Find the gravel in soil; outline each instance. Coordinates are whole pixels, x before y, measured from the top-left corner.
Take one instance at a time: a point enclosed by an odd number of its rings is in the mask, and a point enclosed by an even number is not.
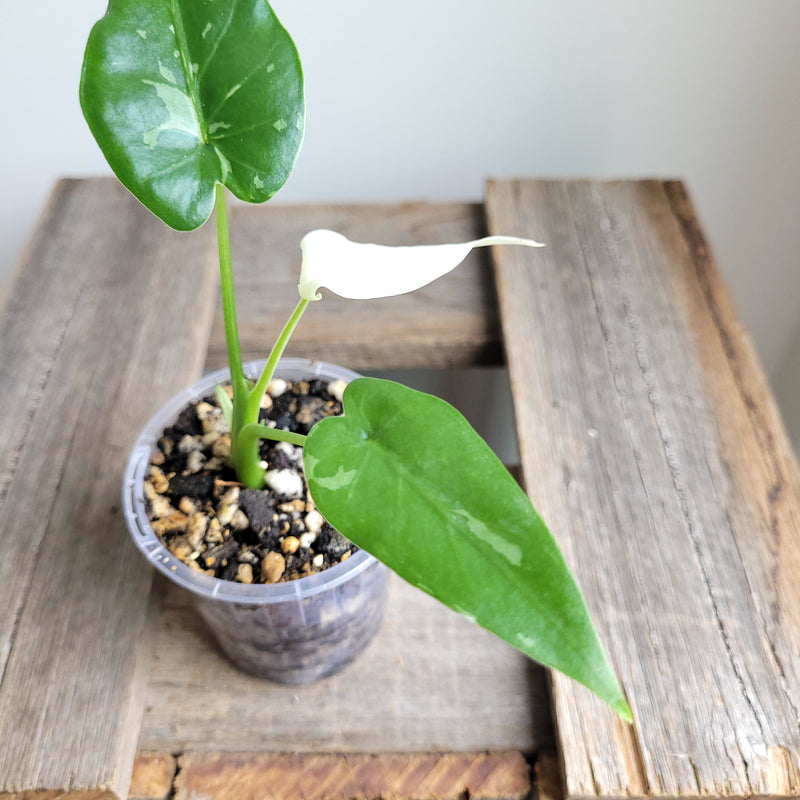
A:
[[[302,466],[302,448],[287,443],[261,440],[260,455],[266,469],[266,489],[252,490],[238,483],[230,463],[230,432],[214,395],[186,407],[171,427],[166,429],[152,458],[144,489],[151,526],[170,552],[192,568],[222,579],[246,583],[271,583],[295,579],[319,572],[348,558],[357,548],[330,526],[310,500]],[[305,435],[323,417],[341,414],[342,381],[292,381],[273,379],[262,402],[261,422]]]

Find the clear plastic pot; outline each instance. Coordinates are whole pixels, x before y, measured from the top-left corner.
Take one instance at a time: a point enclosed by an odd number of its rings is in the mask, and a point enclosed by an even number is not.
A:
[[[209,626],[221,649],[234,663],[249,672],[285,684],[302,684],[333,674],[358,657],[379,629],[385,605],[389,569],[361,549],[343,562],[311,576],[276,584],[244,584],[218,579],[192,569],[169,553],[151,528],[146,512],[143,486],[150,459],[159,438],[187,404],[213,393],[215,385],[228,381],[227,369],[210,373],[171,400],[148,422],[135,444],[127,464],[123,485],[123,507],[130,534],[138,548],[160,573],[192,593],[196,607]],[[335,365],[302,359],[281,359],[275,376],[291,380],[307,379],[352,380],[359,375]],[[246,363],[245,373],[256,378],[264,362]]]

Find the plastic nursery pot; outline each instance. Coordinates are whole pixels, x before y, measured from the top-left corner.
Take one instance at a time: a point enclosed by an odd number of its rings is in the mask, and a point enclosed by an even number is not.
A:
[[[207,623],[222,651],[238,666],[251,673],[285,684],[304,684],[337,672],[360,654],[377,632],[383,615],[389,569],[361,549],[341,563],[308,577],[274,584],[244,584],[215,578],[194,570],[173,556],[164,546],[150,526],[145,506],[144,483],[151,456],[162,433],[188,404],[213,394],[216,385],[228,381],[228,369],[210,373],[167,403],[148,423],[139,437],[128,460],[123,483],[123,506],[128,529],[137,547],[161,574],[192,593],[196,607]],[[318,378],[349,381],[359,376],[354,372],[322,362],[288,358],[280,360],[275,377],[291,380]],[[245,374],[256,378],[264,362],[245,363]]]

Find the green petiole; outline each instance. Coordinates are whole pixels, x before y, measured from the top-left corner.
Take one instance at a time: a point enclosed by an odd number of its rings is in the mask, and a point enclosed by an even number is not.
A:
[[[215,190],[215,213],[218,244],[223,315],[227,354],[231,372],[232,402],[226,410],[231,432],[231,461],[239,479],[250,488],[261,489],[264,484],[264,472],[259,456],[258,441],[263,438],[287,442],[302,446],[307,438],[303,435],[271,428],[259,422],[260,406],[270,380],[294,330],[310,301],[301,299],[283,328],[255,385],[251,387],[243,371],[236,315],[228,225],[225,204],[225,188],[218,183]]]
[[[249,444],[252,440],[267,439],[278,441],[287,442],[299,446],[303,446],[307,440],[307,436],[277,428],[272,428],[260,423],[248,423],[239,432],[239,439],[244,444]]]
[[[247,382],[243,373],[236,315],[229,233],[225,201],[225,187],[218,183],[215,188],[215,201],[214,205],[220,269],[221,294],[226,345],[235,405],[237,395],[244,395],[247,391]]]
[[[255,386],[252,390],[250,396],[249,411],[257,416],[261,401],[271,380],[278,362],[282,355],[292,334],[308,305],[309,300],[301,299],[298,303],[281,332],[273,347],[263,370]]]

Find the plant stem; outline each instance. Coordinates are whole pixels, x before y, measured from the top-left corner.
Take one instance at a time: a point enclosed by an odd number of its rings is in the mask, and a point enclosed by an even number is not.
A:
[[[259,489],[264,487],[265,471],[259,459],[259,443],[262,438],[288,442],[292,444],[301,446],[305,443],[307,436],[275,428],[271,428],[258,422],[249,422],[240,429],[237,439],[237,445],[243,457],[241,468],[237,473],[239,479],[249,487]]]
[[[266,425],[259,423],[249,423],[242,428],[239,434],[240,441],[245,447],[251,440],[267,439],[286,442],[299,446],[303,446],[307,438],[305,435],[277,428],[271,428]]]
[[[273,375],[278,362],[282,355],[295,328],[300,320],[310,301],[301,298],[280,334],[273,347],[263,370],[256,384],[251,393],[249,407],[250,417],[255,412],[257,420],[258,409],[267,387]]]
[[[231,462],[239,480],[250,488],[261,489],[264,484],[264,471],[259,458],[259,439],[266,438],[303,445],[305,436],[270,428],[258,422],[261,401],[278,362],[309,301],[301,299],[280,334],[255,387],[251,389],[244,375],[241,354],[236,316],[229,234],[225,202],[225,188],[218,184],[215,189],[215,211],[219,257],[223,315],[226,344],[233,393],[231,420]]]
[[[222,306],[227,353],[234,396],[234,408],[237,394],[246,393],[247,386],[243,373],[236,315],[228,224],[225,203],[225,187],[217,183],[215,190],[215,213],[220,271]]]
[[[250,488],[263,488],[264,471],[260,464],[258,454],[258,439],[248,436],[241,440],[241,432],[249,422],[257,422],[258,408],[253,419],[249,419],[250,389],[243,372],[236,314],[228,224],[225,203],[225,189],[218,183],[215,189],[215,214],[217,231],[223,316],[227,353],[232,385],[231,444],[231,462],[239,480]]]

